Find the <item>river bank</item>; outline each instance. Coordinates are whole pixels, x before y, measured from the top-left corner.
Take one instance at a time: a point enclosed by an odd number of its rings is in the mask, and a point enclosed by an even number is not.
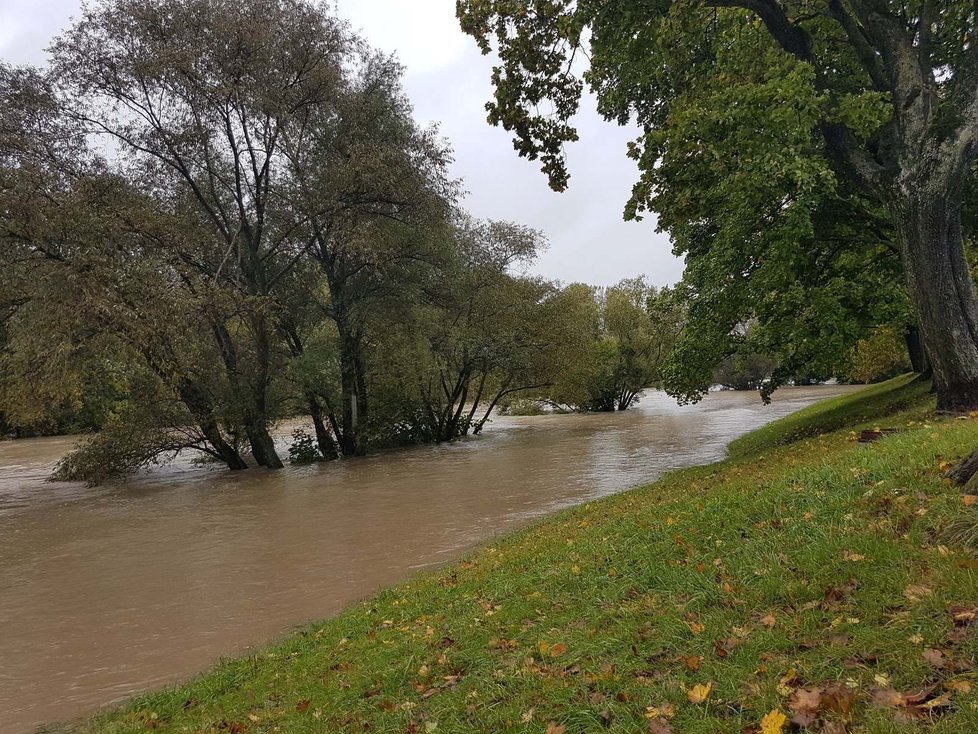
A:
[[[978,730],[973,665],[977,645],[971,630],[978,598],[975,556],[948,532],[963,519],[978,523],[974,506],[941,478],[945,463],[970,451],[978,440],[976,420],[934,420],[930,397],[916,394],[885,422],[902,433],[869,445],[854,442],[855,425],[779,447],[784,435],[773,423],[753,454],[671,474],[657,483],[578,507],[491,545],[468,559],[404,583],[253,656],[232,661],[183,686],[133,701],[124,708],[78,726],[89,732],[184,731],[287,732],[336,731],[409,732],[582,731],[780,732],[792,717],[819,731],[906,731],[961,732]],[[813,431],[826,415],[814,407],[803,420]]]
[[[0,443],[0,732],[18,734],[43,723],[77,717],[137,693],[176,683],[212,666],[222,656],[237,655],[281,638],[292,627],[339,612],[349,604],[419,572],[456,559],[495,536],[523,527],[549,513],[633,487],[675,468],[718,460],[732,438],[822,398],[859,388],[818,388],[779,391],[770,407],[761,405],[756,394],[716,393],[699,405],[683,408],[661,393],[650,393],[636,409],[623,413],[498,419],[483,436],[453,444],[420,447],[320,466],[291,467],[279,472],[252,470],[237,474],[180,461],[124,483],[96,488],[43,481],[51,466],[71,444],[70,438]]]

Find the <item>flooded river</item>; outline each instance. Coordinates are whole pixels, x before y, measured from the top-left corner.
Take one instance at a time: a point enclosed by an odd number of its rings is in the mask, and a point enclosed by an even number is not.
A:
[[[49,484],[42,481],[73,440],[58,438],[0,443],[0,730],[9,734],[29,731],[39,724],[70,718],[201,671],[219,658],[277,638],[294,625],[333,614],[349,603],[424,568],[451,560],[490,538],[554,511],[652,480],[668,469],[717,460],[729,440],[770,420],[849,387],[784,388],[766,408],[754,393],[715,393],[698,406],[680,408],[662,394],[652,393],[628,413],[495,419],[483,436],[454,444],[418,448],[360,459],[273,472],[253,470],[236,474],[180,463],[117,486],[90,489],[71,484]]]

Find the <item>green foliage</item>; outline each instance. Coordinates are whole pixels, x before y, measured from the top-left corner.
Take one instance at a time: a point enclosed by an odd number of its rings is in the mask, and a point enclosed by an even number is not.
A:
[[[589,333],[589,339],[562,371],[558,380],[542,394],[548,403],[581,411],[602,411],[625,410],[638,402],[641,391],[658,383],[662,376],[662,368],[682,327],[684,316],[682,304],[671,289],[656,289],[643,277],[625,280],[608,289],[592,289],[576,283],[565,290],[567,301],[576,302],[575,309]]]
[[[162,464],[182,450],[196,450],[208,453],[204,438],[191,427],[190,417],[183,406],[167,397],[165,388],[152,378],[144,376],[134,381],[131,392],[140,394],[143,399],[137,402],[128,403],[91,437],[83,440],[58,463],[51,477],[52,481],[81,481],[91,486],[123,478]]]
[[[297,428],[292,431],[292,439],[288,449],[289,462],[296,465],[302,465],[320,462],[326,460],[319,448],[315,437],[302,428]]]
[[[903,335],[891,327],[879,327],[868,337],[858,341],[852,353],[850,366],[841,376],[847,382],[868,384],[888,379],[910,370],[906,344]]]
[[[459,21],[485,52],[498,51],[489,121],[513,132],[520,155],[539,159],[555,190],[568,186],[563,144],[577,139],[572,119],[587,83],[606,119],[641,127],[627,152],[640,169],[625,216],[638,218],[651,210],[687,264],[681,288],[688,308],[686,324],[663,372],[664,388],[684,402],[699,400],[708,388],[714,368],[730,355],[747,353],[736,331],[738,323],[757,322],[754,349],[777,362],[764,395],[797,374],[832,375],[842,368],[855,344],[880,323],[901,330],[916,320],[906,290],[900,251],[914,238],[899,223],[919,204],[900,198],[929,184],[908,184],[923,148],[938,148],[953,134],[967,137],[978,127],[973,100],[978,89],[968,2],[952,2],[920,37],[917,22],[899,4],[884,2],[877,8],[835,5],[823,14],[795,2],[650,2],[462,0],[458,7]],[[957,203],[962,183],[934,183],[933,189]],[[959,162],[934,164],[965,171],[978,152],[974,147]],[[931,352],[950,352],[951,333],[930,342]],[[920,303],[924,293],[915,291],[918,314],[937,310]],[[906,48],[919,49],[902,64]],[[925,101],[919,93],[922,87],[934,94]],[[929,323],[926,334],[944,328]]]

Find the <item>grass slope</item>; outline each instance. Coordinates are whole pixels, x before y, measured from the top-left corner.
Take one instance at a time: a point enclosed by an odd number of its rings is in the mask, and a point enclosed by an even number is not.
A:
[[[660,482],[566,512],[486,548],[466,560],[390,589],[332,619],[318,623],[251,657],[230,661],[180,687],[142,698],[77,726],[87,732],[347,732],[680,732],[684,734],[781,731],[781,715],[798,717],[820,732],[978,732],[978,698],[971,682],[978,644],[967,623],[978,600],[978,561],[965,549],[941,545],[941,528],[968,512],[978,525],[978,510],[941,479],[943,464],[978,444],[978,420],[927,420],[924,406],[888,418],[906,431],[870,445],[855,444],[847,430],[669,475]],[[810,411],[807,431],[817,428],[817,417],[859,414],[908,386],[901,382],[850,397],[860,408],[839,401]]]
[[[922,405],[929,400],[930,383],[919,379],[913,374],[906,374],[884,382],[872,385],[855,392],[818,402],[766,425],[731,442],[728,448],[728,456],[744,456],[845,427],[881,419],[905,408]]]

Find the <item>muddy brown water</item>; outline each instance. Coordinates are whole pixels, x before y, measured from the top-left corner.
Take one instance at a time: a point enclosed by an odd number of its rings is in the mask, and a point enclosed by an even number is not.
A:
[[[669,469],[718,460],[732,438],[846,387],[816,387],[779,390],[772,405],[762,406],[756,394],[716,392],[698,406],[680,407],[661,393],[650,393],[634,411],[611,414],[497,418],[482,436],[449,445],[423,447],[320,466],[236,473],[178,463],[117,486],[95,488],[43,482],[55,461],[74,443],[69,437],[0,443],[0,732],[27,732],[42,724],[83,715],[142,691],[158,688],[203,670],[220,658],[275,639],[297,624],[333,614],[349,603],[421,570],[451,560],[497,535],[559,509],[602,497],[654,479]]]

